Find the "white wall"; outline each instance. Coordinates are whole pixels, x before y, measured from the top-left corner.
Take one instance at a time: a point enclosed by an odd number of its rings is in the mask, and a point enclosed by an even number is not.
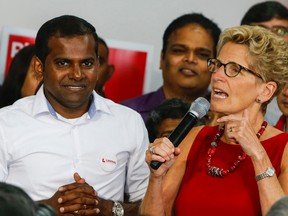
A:
[[[151,45],[154,47],[154,51],[151,81],[148,87],[146,85],[146,91],[150,91],[159,87],[162,82],[161,72],[159,69],[159,59],[162,42],[162,36],[165,29],[172,20],[184,13],[191,12],[200,12],[209,18],[213,19],[222,29],[239,24],[243,15],[250,6],[262,0],[159,0],[64,0],[0,0],[0,28],[5,25],[36,30],[47,20],[56,16],[67,14],[77,15],[87,20],[95,26],[98,34],[105,38]],[[281,2],[288,7],[288,0],[277,0]]]

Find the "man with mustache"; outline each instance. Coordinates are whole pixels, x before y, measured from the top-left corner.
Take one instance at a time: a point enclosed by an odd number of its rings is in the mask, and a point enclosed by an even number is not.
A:
[[[207,59],[216,56],[215,49],[219,37],[220,31],[219,27],[212,21],[201,14],[195,13],[191,13],[182,15],[171,22],[166,29],[163,36],[163,43],[160,60],[160,68],[162,71],[163,81],[163,85],[156,91],[131,99],[121,102],[123,104],[135,110],[140,113],[146,123],[149,114],[153,109],[159,105],[166,99],[178,98],[190,103],[200,96],[206,96],[209,92],[208,88],[210,83],[211,73],[208,72],[207,67]]]
[[[288,9],[284,5],[279,2],[275,1],[265,1],[252,5],[247,11],[243,17],[241,21],[241,25],[245,25],[260,26],[270,30],[285,41],[288,42]],[[287,105],[287,85],[277,96],[273,98],[270,104],[268,105],[266,113],[265,118],[270,124],[275,125],[279,129],[287,132],[288,121],[287,123],[286,118],[288,112]]]

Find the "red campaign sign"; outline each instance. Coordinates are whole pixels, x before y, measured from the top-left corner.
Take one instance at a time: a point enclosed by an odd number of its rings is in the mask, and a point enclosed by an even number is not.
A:
[[[129,50],[114,48],[109,48],[109,62],[115,66],[115,71],[111,79],[106,82],[105,87],[105,91],[106,97],[116,102],[119,102],[126,99],[141,95],[143,94],[144,83],[146,67],[147,57],[147,52],[134,50]]]
[[[35,38],[33,37],[29,37],[21,35],[14,35],[10,34],[8,40],[8,46],[6,58],[5,74],[5,78],[7,76],[8,70],[11,62],[16,53],[25,46],[29,45],[30,44],[34,44],[35,42]]]
[[[8,26],[4,26],[2,29],[1,35],[0,46],[0,85],[2,84],[6,76],[12,59],[19,50],[25,46],[29,44],[34,44],[35,42],[35,37],[37,32],[34,30],[25,29],[21,28],[16,28]]]

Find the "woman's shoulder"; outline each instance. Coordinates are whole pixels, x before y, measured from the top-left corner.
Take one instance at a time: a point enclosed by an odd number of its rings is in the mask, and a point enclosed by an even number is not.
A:
[[[288,142],[288,133],[282,131],[272,126],[268,126],[267,134],[263,134],[264,136],[262,137],[262,141],[272,141],[279,140]]]

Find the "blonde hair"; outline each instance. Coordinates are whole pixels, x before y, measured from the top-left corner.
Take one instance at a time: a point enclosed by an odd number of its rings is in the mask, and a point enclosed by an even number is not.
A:
[[[224,45],[229,42],[246,45],[248,48],[248,55],[251,56],[249,64],[249,69],[250,69],[259,74],[260,74],[264,81],[264,82],[273,81],[277,83],[277,88],[273,96],[274,96],[278,93],[285,83],[288,83],[288,43],[278,36],[263,27],[243,25],[226,29],[221,33],[217,46],[217,51],[218,55]],[[265,113],[268,103],[272,100],[272,96],[271,99],[262,105],[262,109]]]

